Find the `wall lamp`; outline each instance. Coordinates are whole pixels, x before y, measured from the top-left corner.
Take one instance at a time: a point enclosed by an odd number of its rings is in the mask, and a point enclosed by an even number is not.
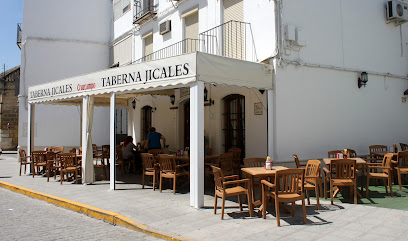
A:
[[[135,98],[132,102],[132,106],[134,110],[136,107],[136,101]]]
[[[170,97],[170,101],[173,106],[175,102],[175,95],[171,95]]]
[[[368,79],[368,75],[367,72],[362,72],[360,78],[358,78],[358,88],[361,88],[363,86],[365,87],[367,83]]]
[[[208,91],[206,87],[205,86],[204,93],[204,102],[208,102],[211,106],[211,104],[214,104],[214,100],[210,99],[212,98],[208,99]]]

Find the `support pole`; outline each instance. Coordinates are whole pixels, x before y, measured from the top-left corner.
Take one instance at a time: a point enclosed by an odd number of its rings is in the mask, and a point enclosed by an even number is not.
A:
[[[110,100],[110,123],[109,128],[110,132],[110,190],[115,190],[116,188],[116,148],[116,144],[115,121],[115,110],[116,104],[115,99],[116,95],[115,93],[111,93]]]
[[[34,126],[35,120],[35,105],[29,103],[28,106],[28,115],[27,134],[27,155],[31,156],[31,152],[34,151],[34,138],[35,132],[34,134],[35,124]],[[33,173],[33,164],[30,164],[30,169]]]
[[[204,206],[204,83],[199,81],[193,82],[190,86],[190,205],[196,208],[200,208]]]

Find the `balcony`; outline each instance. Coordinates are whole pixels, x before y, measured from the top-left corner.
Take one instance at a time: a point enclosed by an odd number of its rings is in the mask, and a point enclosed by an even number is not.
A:
[[[21,29],[22,24],[20,23],[18,23],[17,26],[17,44],[20,49],[21,49],[22,33],[22,27]]]
[[[133,23],[136,24],[141,24],[146,21],[154,17],[157,13],[157,6],[158,5],[154,4],[154,0],[135,0],[134,5],[134,19]]]

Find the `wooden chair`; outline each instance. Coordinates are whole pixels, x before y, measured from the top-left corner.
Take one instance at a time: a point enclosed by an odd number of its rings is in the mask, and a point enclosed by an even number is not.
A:
[[[32,163],[32,161],[28,161],[28,160],[30,157],[31,156],[27,156],[25,150],[21,149],[20,151],[19,149],[19,154],[20,170],[20,174],[19,174],[21,177],[22,166],[24,166],[24,174],[26,174],[27,165],[31,165]]]
[[[58,147],[52,147],[51,151],[53,151],[57,153],[63,153],[64,149],[64,147],[60,146],[56,146]]]
[[[61,164],[61,180],[60,178],[61,185],[64,180],[65,180],[64,175],[65,173],[67,177],[67,182],[69,179],[69,173],[74,173],[75,183],[78,184],[78,176],[82,175],[81,174],[81,167],[77,165],[76,160],[76,154],[72,153],[62,153],[60,154]]]
[[[342,150],[332,150],[334,151],[329,151],[328,154],[328,158],[337,158],[337,153],[342,153]]]
[[[295,160],[296,168],[306,167],[306,164],[300,164],[300,162],[297,155],[295,154],[293,154],[294,160]]]
[[[106,160],[107,165],[109,166],[110,162],[110,145],[102,145],[102,157],[105,161]]]
[[[309,190],[314,190],[315,192],[318,209],[319,211],[320,209],[319,196],[319,186],[321,189],[321,181],[320,166],[321,162],[318,160],[309,160],[307,163],[305,170],[305,175],[304,190],[305,188],[308,204],[309,205],[310,205],[309,192]]]
[[[233,175],[234,173],[234,167],[233,154],[232,152],[228,152],[226,153],[220,154],[218,161],[218,167],[222,169],[223,173],[228,176]]]
[[[264,167],[265,165],[266,158],[245,158],[244,161],[244,167]],[[257,186],[259,190],[261,190],[261,183],[259,178],[254,178],[253,181],[253,186],[254,190],[256,185]],[[255,200],[255,198],[256,197],[252,196],[252,200]],[[258,192],[260,192],[260,196],[261,195],[261,191]]]
[[[350,187],[350,196],[352,192],[354,195],[354,204],[357,204],[357,181],[356,164],[356,160],[344,159],[338,159],[336,160],[332,160],[330,166],[330,170],[323,168],[324,172],[329,176],[330,188],[331,204],[333,204],[334,193],[334,188],[335,186],[339,188],[342,187]],[[326,184],[325,186],[325,193],[326,191]],[[326,199],[326,193],[325,196]]]
[[[383,159],[382,156],[379,156],[373,153],[377,152],[381,152],[386,153],[388,152],[388,147],[385,145],[371,145],[370,147],[369,145],[370,156],[369,160],[371,160],[373,162],[379,161]]]
[[[188,181],[189,179],[190,173],[183,168],[185,167],[189,167],[189,163],[178,165],[176,165],[175,159],[173,155],[161,154],[159,154],[158,157],[160,169],[159,173],[160,175],[160,181],[159,188],[161,193],[162,191],[162,183],[163,183],[162,179],[164,178],[168,178],[173,179],[173,194],[175,194],[176,190],[176,188],[177,178],[183,176],[188,176]]]
[[[408,149],[408,144],[400,143],[399,142],[402,151],[407,151]]]
[[[392,165],[392,159],[394,155],[393,153],[389,153],[384,156],[382,163],[371,163],[367,166],[367,170],[376,169],[382,169],[382,172],[377,172],[379,173],[368,171],[367,173],[366,194],[366,198],[369,198],[369,182],[370,178],[376,179],[380,179],[384,180],[384,185],[386,192],[387,195],[388,193],[387,187],[385,181],[386,180],[388,180],[388,185],[390,189],[391,198],[392,196],[393,198],[392,183],[392,174],[393,170]]]
[[[399,187],[402,192],[402,179],[403,177],[400,175],[407,175],[408,173],[408,150],[404,151],[398,152],[397,161],[398,159],[398,164],[395,168],[397,171],[399,186]],[[404,181],[408,181],[408,179],[404,178],[406,180]]]
[[[229,148],[228,151],[229,153],[230,151],[233,155],[233,167],[235,171],[236,169],[238,173],[239,172],[241,168],[241,162],[242,158],[241,156],[242,150],[240,148],[236,148],[237,147],[233,148]]]
[[[347,156],[347,158],[354,158],[358,157],[356,151],[352,149],[348,149]]]
[[[120,146],[116,146],[116,165],[120,167],[122,177],[125,173],[125,162],[123,158],[122,149],[122,145],[118,145]]]
[[[164,154],[164,153],[163,149],[152,149],[148,150],[148,153],[154,155],[152,156],[156,157],[160,154]]]
[[[53,151],[47,151],[46,154],[47,165],[46,169],[47,175],[47,182],[49,182],[50,171],[51,172],[53,172],[54,179],[56,179],[56,175],[60,172],[61,166],[60,162],[59,153],[58,155]]]
[[[274,184],[271,183],[265,180],[261,180],[262,186],[262,190],[263,218],[266,219],[266,209],[268,202],[268,197],[272,197],[275,201],[275,208],[276,212],[277,226],[280,226],[280,220],[279,203],[284,202],[291,202],[291,213],[292,217],[294,216],[295,206],[295,201],[302,200],[303,216],[303,220],[306,225],[306,209],[305,205],[304,182],[304,169],[287,169],[285,170],[280,170],[276,171]],[[269,187],[272,190],[268,190]]]
[[[32,169],[33,178],[36,173],[40,171],[40,167],[42,167],[42,169],[45,173],[47,165],[46,156],[46,152],[44,151],[33,151],[31,154],[32,161],[33,165],[33,171]]]
[[[245,179],[237,180],[239,179],[238,175],[224,176],[222,169],[214,166],[212,166],[213,174],[214,174],[215,190],[214,215],[217,211],[217,197],[223,198],[222,199],[221,221],[224,217],[225,199],[229,196],[238,196],[239,205],[240,211],[243,211],[242,204],[241,195],[243,194],[247,196],[250,215],[253,218],[253,209],[251,197],[250,192],[251,194],[250,188],[245,188],[239,185],[242,184],[246,184],[247,187],[250,187],[249,183],[249,179]],[[229,185],[234,185],[234,187],[228,187]]]
[[[145,176],[152,176],[153,180],[153,189],[155,192],[156,183],[156,179],[159,173],[158,167],[156,159],[153,154],[145,153],[141,153],[141,157],[143,165],[143,170],[142,185],[142,189],[144,189],[145,183]]]

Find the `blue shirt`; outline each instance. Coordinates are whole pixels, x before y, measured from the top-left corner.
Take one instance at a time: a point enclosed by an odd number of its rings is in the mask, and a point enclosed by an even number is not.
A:
[[[147,137],[149,141],[148,148],[149,149],[161,149],[161,145],[160,140],[162,136],[160,133],[156,132],[150,132]]]

